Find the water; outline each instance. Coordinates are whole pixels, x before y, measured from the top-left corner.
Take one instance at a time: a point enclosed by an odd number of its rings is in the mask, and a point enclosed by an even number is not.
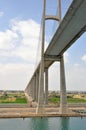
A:
[[[29,118],[21,119],[23,118],[7,119],[0,119],[0,130],[86,130],[86,117],[80,118],[82,117],[69,117],[71,118],[66,117],[62,118],[63,117],[55,117],[51,118]]]

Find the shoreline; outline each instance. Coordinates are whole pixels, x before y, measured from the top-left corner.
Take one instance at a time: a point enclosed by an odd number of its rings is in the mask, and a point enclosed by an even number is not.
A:
[[[80,118],[85,117],[86,117],[86,113],[78,113],[74,112],[75,109],[75,111],[78,110],[85,111],[86,112],[86,108],[85,107],[77,108],[79,107],[75,108],[69,108],[69,113],[67,114],[60,114],[59,111],[59,107],[57,108],[52,108],[54,107],[50,108],[45,108],[45,114],[36,114],[36,108],[0,108],[0,118],[32,118],[41,117],[39,118],[46,117],[82,117]]]

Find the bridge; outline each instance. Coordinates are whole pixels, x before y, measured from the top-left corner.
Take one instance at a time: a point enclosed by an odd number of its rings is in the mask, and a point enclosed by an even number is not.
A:
[[[61,20],[61,12],[59,7],[58,10],[59,13],[58,16],[46,15],[45,10],[46,4],[46,0],[44,0],[43,21],[42,19],[42,39],[41,56],[41,60],[36,69],[34,73],[25,90],[25,93],[28,98],[32,97],[32,99],[36,101],[38,105],[37,104],[37,109],[36,113],[43,113],[45,112],[44,109],[45,104],[48,104],[48,70],[49,68],[55,61],[60,62],[60,113],[64,114],[67,113],[68,113],[67,102],[65,76],[64,59],[63,55],[66,50],[83,34],[86,30],[86,13],[85,15],[86,9],[86,0],[73,0],[73,1],[68,10],[62,21]],[[45,20],[49,20],[50,19],[56,20],[59,22],[59,26],[54,35],[50,43],[45,52],[44,51],[45,30]],[[59,6],[60,8],[60,0],[58,0],[59,4]],[[45,87],[45,93],[44,90],[44,85]],[[45,72],[45,76],[44,75]],[[45,81],[45,85],[44,82]],[[44,79],[45,77],[45,80]]]

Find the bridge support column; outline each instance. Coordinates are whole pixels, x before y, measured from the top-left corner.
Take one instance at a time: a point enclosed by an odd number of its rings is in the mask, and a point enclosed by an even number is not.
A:
[[[36,75],[36,102],[38,102],[38,96],[39,84],[39,72],[37,72]]]
[[[30,82],[28,89],[29,87],[29,94],[31,98],[32,96],[32,84]]]
[[[33,83],[31,79],[31,83],[29,85],[30,95],[32,98],[33,100]]]
[[[32,86],[32,99],[34,99],[34,83],[32,78],[31,88]],[[34,78],[34,77],[33,76],[33,78]]]
[[[48,68],[46,68],[45,73],[45,104],[48,104]]]
[[[34,97],[34,100],[36,100],[36,75],[34,75],[33,84]]]
[[[45,10],[46,4],[46,0],[44,0],[44,6],[43,11],[42,24],[42,39],[41,52],[41,58],[40,69],[39,82],[39,86],[38,99],[38,104],[36,113],[40,113],[44,114],[45,113],[44,110],[44,50],[45,36]]]
[[[34,76],[31,83],[31,87],[32,95],[32,99],[35,100],[36,98],[36,76]]]
[[[65,76],[64,64],[64,60],[62,55],[60,61],[60,113],[63,114],[67,113],[67,100],[66,89]]]
[[[26,91],[27,95],[27,97],[28,101],[32,101],[34,97],[33,98],[34,94],[33,89],[34,91],[33,86],[33,78],[29,84],[29,86],[28,86]]]
[[[45,64],[41,63],[40,70],[39,82],[39,86],[38,97],[38,105],[36,111],[37,115],[38,113],[41,114],[39,113],[44,114],[44,65]]]
[[[31,99],[32,101],[32,86],[31,81],[25,90],[25,95],[27,99],[28,103]]]

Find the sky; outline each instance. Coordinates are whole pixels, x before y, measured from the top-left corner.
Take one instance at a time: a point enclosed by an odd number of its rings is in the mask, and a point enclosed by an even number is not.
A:
[[[32,1],[26,0],[0,0],[0,90],[24,90],[26,87],[35,69],[40,56],[40,46],[41,46],[39,35],[40,34],[41,22],[43,6],[43,0],[34,0],[36,1],[30,0]],[[86,33],[85,33],[64,53],[65,66],[66,84],[67,90],[69,90],[86,91],[86,39]],[[49,69],[49,90],[59,90],[60,88],[60,80],[59,63],[54,63]],[[58,25],[56,22],[52,21],[47,21],[46,24],[46,32],[45,47],[47,47],[56,29],[56,25]],[[56,14],[57,8],[56,0],[55,1],[51,0],[51,1],[47,0],[47,4],[46,13],[49,14],[49,13]],[[62,0],[62,5],[61,9],[62,13],[62,18],[63,18],[72,0]]]

